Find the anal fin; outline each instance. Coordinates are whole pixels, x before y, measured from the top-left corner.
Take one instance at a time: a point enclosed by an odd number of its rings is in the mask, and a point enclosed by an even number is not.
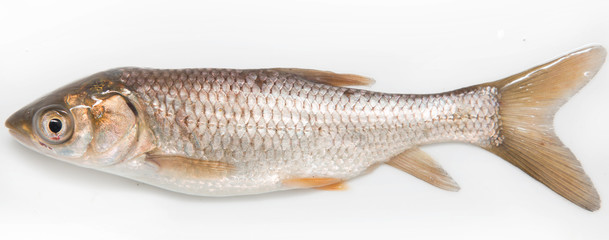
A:
[[[427,154],[417,147],[413,147],[397,155],[385,163],[400,170],[401,170],[414,176],[430,184],[442,189],[450,191],[458,191],[460,188],[457,183],[453,180],[443,168]]]

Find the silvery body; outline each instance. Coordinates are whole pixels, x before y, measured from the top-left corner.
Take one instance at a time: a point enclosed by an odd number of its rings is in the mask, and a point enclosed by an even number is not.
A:
[[[179,71],[122,69],[120,80],[138,96],[149,126],[155,137],[157,146],[164,154],[181,155],[192,158],[226,162],[235,167],[235,172],[222,179],[192,179],[172,176],[156,179],[158,183],[171,189],[187,189],[193,193],[204,195],[223,195],[257,193],[283,189],[282,180],[293,178],[327,177],[349,179],[359,175],[375,164],[383,162],[415,145],[446,141],[462,141],[485,145],[497,142],[497,131],[498,127],[496,90],[490,87],[465,90],[443,94],[427,95],[407,95],[378,93],[338,87],[306,80],[296,75],[270,70],[183,70]]]

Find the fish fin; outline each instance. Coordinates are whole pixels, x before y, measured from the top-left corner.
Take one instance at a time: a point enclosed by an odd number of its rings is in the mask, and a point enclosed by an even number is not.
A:
[[[459,191],[460,189],[459,185],[454,181],[442,167],[427,154],[417,147],[413,147],[397,155],[389,160],[386,164],[410,174],[426,182],[439,188],[450,191]]]
[[[340,74],[328,71],[313,70],[309,69],[289,68],[276,68],[271,70],[297,75],[302,77],[310,81],[326,84],[339,87],[350,86],[363,86],[372,85],[375,81],[371,78],[361,76],[352,74]]]
[[[554,191],[577,205],[590,211],[594,211],[600,209],[600,201],[599,196],[593,184],[574,155],[559,139],[554,133],[553,124],[553,119],[556,112],[566,101],[589,81],[597,72],[605,61],[606,52],[602,46],[593,46],[573,52],[550,62],[498,81],[480,85],[496,87],[500,95],[499,104],[500,126],[500,139],[494,146],[482,146],[487,150],[499,156],[522,170]]]
[[[338,191],[347,190],[348,188],[345,182],[339,182],[337,183],[336,183],[324,186],[319,187],[315,187],[315,189],[329,191]]]
[[[225,162],[217,161],[203,160],[179,156],[165,155],[152,153],[146,155],[146,161],[156,165],[160,174],[171,176],[177,176],[189,178],[204,179],[215,179],[228,176],[234,168],[231,164]]]
[[[343,181],[342,179],[334,178],[321,178],[314,177],[310,178],[294,178],[286,179],[282,181],[283,185],[288,187],[295,188],[313,188],[325,190],[335,190],[331,188],[338,188]]]

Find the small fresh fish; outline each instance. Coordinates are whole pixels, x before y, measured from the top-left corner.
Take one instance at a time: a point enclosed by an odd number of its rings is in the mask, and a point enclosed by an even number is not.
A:
[[[19,110],[6,121],[6,125],[19,142],[40,153],[74,164],[118,175],[173,191],[200,196],[223,196],[253,194],[300,188],[344,189],[343,182],[368,172],[383,162],[443,189],[456,192],[460,187],[440,166],[418,146],[443,142],[465,142],[481,147],[508,161],[568,200],[590,211],[600,209],[599,195],[572,152],[560,142],[553,129],[553,118],[557,110],[595,75],[605,60],[606,52],[602,46],[592,46],[574,52],[507,78],[443,93],[422,95],[381,93],[345,87],[368,85],[375,81],[367,77],[313,70],[280,68],[251,70],[204,69],[160,70],[155,69],[123,68],[101,72],[63,87]]]

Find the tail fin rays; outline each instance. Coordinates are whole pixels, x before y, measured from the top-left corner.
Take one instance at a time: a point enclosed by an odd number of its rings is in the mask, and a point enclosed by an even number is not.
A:
[[[516,166],[570,201],[590,211],[594,211],[600,209],[600,201],[599,196],[592,183],[573,154],[555,135],[553,127],[553,119],[556,112],[566,101],[589,81],[600,68],[605,59],[606,51],[601,46],[592,46],[569,54],[550,62],[533,68],[502,80],[482,85],[483,86],[495,86],[500,94],[500,109],[502,142],[496,146],[484,147],[489,151],[501,157]]]

